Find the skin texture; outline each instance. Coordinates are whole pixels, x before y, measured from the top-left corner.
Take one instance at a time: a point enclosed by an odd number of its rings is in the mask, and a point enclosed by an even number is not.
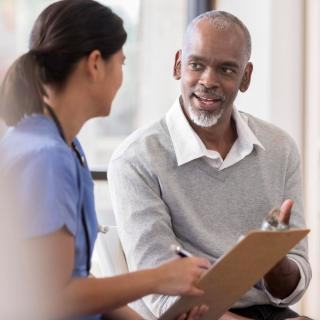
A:
[[[204,143],[207,148],[219,151],[224,159],[237,137],[236,132],[231,120],[232,109],[234,100],[239,90],[246,91],[249,86],[252,72],[252,64],[246,61],[245,57],[246,48],[244,42],[244,38],[241,32],[238,28],[221,32],[212,27],[207,21],[201,21],[188,36],[184,44],[183,49],[177,52],[175,57],[174,72],[174,76],[176,80],[181,80],[181,103],[185,114],[191,125]],[[206,128],[199,127],[192,121],[189,112],[188,105],[196,111],[207,111],[214,114],[222,114],[216,125]],[[227,311],[220,320],[247,319]],[[197,97],[216,100],[211,103],[202,103]]]
[[[106,313],[111,316],[114,308],[119,316],[123,314],[131,315],[127,319],[137,319],[141,318],[134,312],[126,308],[119,308],[129,302],[151,293],[168,294],[201,295],[202,291],[197,288],[193,284],[209,265],[205,259],[198,258],[178,259],[170,261],[157,268],[145,270],[113,277],[100,279],[92,278],[72,278],[72,273],[74,262],[74,239],[66,230],[63,229],[48,236],[34,239],[30,243],[33,249],[41,259],[37,259],[37,268],[42,289],[50,293],[50,300],[46,295],[45,310],[49,312],[50,318],[70,318],[76,315],[85,314]],[[204,307],[197,308],[191,311],[189,319],[195,319],[208,310]],[[53,265],[52,261],[61,261]],[[47,276],[50,271],[51,277]]]
[[[168,295],[189,295],[198,296],[204,293],[195,286],[196,281],[209,266],[209,262],[205,259],[194,257],[170,261],[156,268],[134,272],[114,277],[97,279],[93,278],[72,278],[74,262],[74,237],[64,228],[54,233],[29,241],[30,251],[35,253],[36,261],[34,268],[39,276],[39,297],[43,302],[43,310],[39,310],[41,318],[70,318],[75,316],[101,313],[112,319],[142,319],[139,315],[125,305],[130,302],[152,293]],[[70,144],[85,122],[91,118],[109,115],[112,102],[122,82],[122,65],[125,59],[121,49],[108,60],[104,60],[98,50],[94,50],[87,56],[81,59],[69,77],[64,87],[59,89],[49,86],[45,87],[46,92],[45,101],[55,112],[63,128],[68,144]],[[207,305],[196,306],[186,314],[181,314],[178,320],[198,320],[208,311]],[[41,296],[41,292],[49,293]],[[47,277],[48,273],[52,277]]]
[[[290,295],[294,290],[298,284],[300,279],[300,273],[297,265],[291,260],[286,257],[284,257],[278,264],[265,275],[264,279],[266,282],[268,290],[276,297],[282,299]],[[292,200],[285,200],[280,209],[280,212],[278,217],[279,221],[289,224],[293,202]]]
[[[30,241],[30,247],[42,257],[37,263],[42,288],[48,291],[51,298],[44,301],[44,310],[51,318],[63,318],[94,313],[104,313],[108,319],[140,319],[141,317],[124,305],[151,293],[170,295],[198,295],[202,293],[194,284],[209,265],[207,260],[198,258],[177,259],[154,269],[144,270],[115,277],[100,279],[91,278],[79,279],[71,278],[74,260],[74,238],[64,229],[63,229],[52,234]],[[205,107],[206,111],[221,115],[216,125],[208,128],[202,128],[189,121],[207,147],[217,149],[224,158],[236,138],[236,133],[231,120],[232,105],[238,91],[246,91],[250,83],[252,65],[244,59],[242,38],[240,30],[215,31],[204,23],[201,23],[191,35],[183,50],[176,55],[175,70],[175,78],[181,79],[183,106],[190,104],[197,112]],[[122,66],[124,58],[121,50],[105,61],[96,49],[80,61],[68,79],[63,89],[58,91],[53,87],[47,86],[45,100],[55,111],[66,135],[69,145],[85,122],[91,118],[109,115],[112,102],[122,82]],[[178,320],[199,319],[207,310],[207,306],[196,306],[187,314],[182,314]],[[267,281],[272,291],[272,282],[281,274],[282,265],[269,274]],[[221,319],[225,320],[236,319],[247,319],[227,312]],[[210,104],[197,101],[194,93],[203,98],[217,100]],[[184,112],[188,117],[188,109],[184,106]],[[48,279],[47,274],[53,275]]]
[[[206,21],[202,21],[195,27],[193,32],[189,34],[182,51],[178,51],[175,58],[174,75],[175,79],[181,80],[182,105],[185,114],[193,128],[202,140],[208,149],[218,150],[224,159],[237,137],[236,131],[232,123],[231,118],[233,103],[239,90],[243,92],[249,87],[253,65],[245,60],[245,41],[240,29],[236,28],[229,30],[220,31],[216,29]],[[206,111],[215,115],[222,114],[216,125],[206,128],[202,128],[191,121],[190,117],[189,106],[197,112],[201,112]],[[212,103],[203,103],[198,98],[213,99]]]
[[[58,91],[54,87],[48,86],[44,87],[48,96],[44,97],[45,102],[53,108],[59,119],[62,125],[68,144],[70,144],[81,128],[86,121],[92,118],[106,116],[110,113],[113,100],[122,83],[122,66],[125,60],[125,57],[121,49],[107,60],[104,60],[98,50],[95,50],[86,57],[81,60],[69,78],[63,89]]]
[[[239,91],[244,92],[249,88],[253,66],[248,60],[246,42],[242,30],[237,26],[232,26],[223,30],[218,30],[206,20],[202,20],[189,32],[182,49],[176,53],[173,73],[175,78],[181,81],[181,95],[180,102],[184,112],[190,124],[205,145],[207,149],[218,151],[224,159],[237,138],[235,126],[231,117],[234,101]],[[273,296],[281,299],[290,295],[296,287],[300,279],[299,269],[294,262],[285,257],[271,270],[264,277],[268,289]],[[204,112],[218,116],[215,124],[208,127],[202,127],[193,121],[190,110],[197,112]],[[279,219],[285,223],[289,223],[293,202],[287,199],[281,207]],[[232,315],[226,315],[226,319],[239,319],[236,317],[232,318]]]

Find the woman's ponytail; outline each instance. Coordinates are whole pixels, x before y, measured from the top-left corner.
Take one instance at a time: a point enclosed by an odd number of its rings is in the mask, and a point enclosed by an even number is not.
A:
[[[22,117],[35,113],[43,113],[44,103],[43,98],[45,94],[44,86],[52,86],[57,90],[62,89],[78,62],[95,50],[99,50],[105,61],[122,48],[126,40],[127,35],[124,29],[122,20],[108,8],[95,1],[89,0],[60,0],[47,7],[40,15],[34,25],[31,36],[30,43],[31,51],[20,57],[9,70],[0,89],[0,115],[8,125],[15,125]]]
[[[26,115],[37,113],[43,113],[43,108],[44,104],[43,99],[45,92],[40,80],[39,69],[35,56],[31,50],[17,59],[9,69],[6,74],[0,88],[0,117],[5,121],[8,126],[14,126]]]

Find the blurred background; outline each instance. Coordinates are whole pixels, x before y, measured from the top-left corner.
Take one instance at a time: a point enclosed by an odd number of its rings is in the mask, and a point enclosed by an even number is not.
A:
[[[123,18],[129,36],[124,50],[127,57],[124,73],[124,83],[113,105],[112,114],[109,118],[92,120],[83,129],[80,134],[80,139],[86,151],[90,168],[97,171],[107,170],[108,162],[113,151],[122,140],[135,129],[148,124],[162,117],[171,106],[179,92],[179,83],[173,79],[172,72],[175,52],[180,48],[184,31],[189,20],[200,13],[214,8],[228,11],[238,16],[247,26],[252,36],[253,47],[252,58],[254,69],[251,87],[247,92],[238,96],[236,103],[238,108],[273,123],[289,132],[296,142],[300,150],[303,162],[305,208],[307,225],[312,231],[309,238],[310,259],[313,270],[313,279],[307,293],[301,302],[295,308],[311,317],[319,319],[320,311],[318,296],[320,289],[320,132],[320,5],[319,0],[218,0],[214,1],[200,0],[102,0],[98,1],[109,6]],[[21,54],[28,50],[28,39],[32,25],[41,10],[54,1],[44,0],[0,0],[0,81],[9,65]],[[108,193],[106,181],[97,181],[95,185],[96,203],[99,219],[102,224],[114,224]],[[0,121],[0,136],[5,130],[5,126]]]

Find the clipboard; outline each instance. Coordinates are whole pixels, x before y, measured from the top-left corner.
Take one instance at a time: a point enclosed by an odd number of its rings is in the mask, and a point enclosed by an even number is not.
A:
[[[209,306],[209,312],[201,319],[206,320],[218,320],[228,309],[278,262],[301,240],[309,233],[310,229],[290,229],[286,231],[270,231],[252,230],[245,236],[230,250],[218,259],[215,263],[201,278],[198,282],[197,286],[205,292],[201,297],[182,297],[165,312],[158,320],[174,320],[181,314],[188,311],[192,306],[197,305],[205,304]]]

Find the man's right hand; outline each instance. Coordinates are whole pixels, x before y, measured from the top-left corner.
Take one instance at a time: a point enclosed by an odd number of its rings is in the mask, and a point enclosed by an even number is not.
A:
[[[203,305],[199,307],[198,306],[194,306],[190,311],[189,313],[185,313],[180,315],[177,319],[178,320],[199,320],[208,312],[209,308],[208,306],[204,305]],[[237,315],[228,311],[218,320],[253,320],[253,319]],[[299,319],[301,318],[296,318]]]
[[[178,320],[199,320],[208,312],[209,308],[209,307],[205,305],[200,305],[202,306],[194,306],[188,313],[184,313],[180,315],[177,319]]]
[[[254,320],[250,318],[249,318],[234,314],[234,313],[228,311],[218,320]]]

